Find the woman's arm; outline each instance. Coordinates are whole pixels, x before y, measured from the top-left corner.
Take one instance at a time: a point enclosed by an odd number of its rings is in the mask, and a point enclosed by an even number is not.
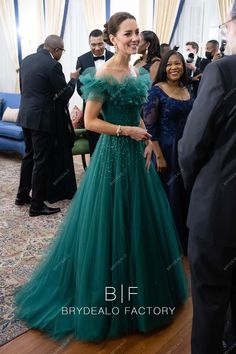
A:
[[[126,126],[122,126],[113,124],[102,120],[98,118],[102,108],[103,102],[97,101],[92,101],[88,100],[86,103],[85,114],[84,116],[85,128],[92,131],[102,134],[122,136],[128,136],[138,141],[150,139],[151,135],[145,129],[140,127]]]
[[[154,62],[151,66],[149,70],[150,77],[153,82],[155,78],[160,64],[160,60],[158,60]]]
[[[159,104],[159,100],[158,96],[155,92],[155,89],[151,89],[150,93],[149,94],[147,102],[144,105],[143,110],[145,126],[146,126],[149,132],[152,136],[151,138],[153,151],[156,157],[157,169],[158,172],[163,172],[167,167],[167,165],[158,141],[158,136],[157,129],[158,131],[157,123],[159,114],[158,110]]]
[[[161,148],[158,141],[152,141],[153,149],[154,153],[156,157],[157,169],[158,172],[162,172],[167,168],[167,164],[162,152]]]
[[[146,167],[148,168],[150,167],[152,151],[156,155],[157,169],[158,172],[162,172],[167,168],[167,164],[164,157],[160,146],[158,141],[152,141],[149,139],[146,143],[147,145],[145,150],[144,155],[146,159]],[[145,125],[142,119],[141,120],[139,125],[145,129],[146,129]]]
[[[146,168],[149,169],[151,162],[151,160],[153,148],[151,139],[149,139],[145,141],[146,147],[144,151],[144,156],[146,160]],[[142,119],[140,119],[140,127],[141,127],[146,130],[145,124],[144,123]]]

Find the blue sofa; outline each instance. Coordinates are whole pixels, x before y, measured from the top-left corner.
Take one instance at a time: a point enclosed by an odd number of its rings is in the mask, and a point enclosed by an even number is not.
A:
[[[2,120],[3,113],[7,107],[14,108],[19,108],[20,104],[20,93],[6,93],[0,92],[0,151],[13,151],[18,152],[22,156],[24,155],[25,147],[22,128],[16,125],[16,123],[3,121]]]

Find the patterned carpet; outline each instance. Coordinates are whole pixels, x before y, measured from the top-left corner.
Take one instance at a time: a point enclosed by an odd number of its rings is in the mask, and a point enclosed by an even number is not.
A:
[[[7,342],[26,331],[27,329],[24,323],[15,318],[14,313],[13,296],[15,289],[27,280],[40,259],[47,249],[48,245],[67,210],[70,201],[63,201],[52,205],[61,207],[62,212],[49,216],[41,216],[32,218],[28,216],[28,206],[15,206],[14,201],[19,181],[19,175],[21,160],[17,155],[8,153],[0,153],[0,253],[0,345]],[[75,156],[74,159],[77,180],[78,184],[83,173],[83,168],[79,156]]]

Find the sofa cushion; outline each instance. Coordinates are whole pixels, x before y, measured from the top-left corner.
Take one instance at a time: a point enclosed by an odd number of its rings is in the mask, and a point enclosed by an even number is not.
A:
[[[75,105],[71,111],[70,113],[70,117],[71,119],[72,125],[74,129],[79,128],[83,128],[84,126],[83,116],[83,112],[79,109],[79,107]]]
[[[12,122],[16,122],[17,121],[17,117],[19,112],[19,108],[13,108],[7,107],[4,112],[2,117],[2,121]]]
[[[7,107],[15,108],[19,108],[20,104],[21,95],[18,93],[10,93],[0,92],[0,100],[2,100],[2,112],[0,109],[0,119],[2,119],[2,117],[3,113]]]
[[[3,136],[20,140],[24,140],[22,128],[18,126],[14,123],[12,122],[8,122],[0,120],[0,136]]]

